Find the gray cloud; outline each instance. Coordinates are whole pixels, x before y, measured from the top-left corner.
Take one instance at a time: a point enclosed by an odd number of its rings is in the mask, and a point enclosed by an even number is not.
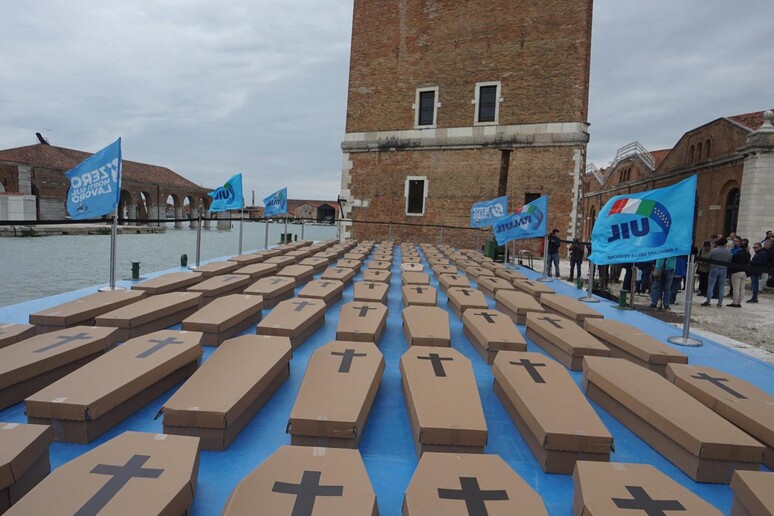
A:
[[[35,143],[34,131],[41,131],[55,145],[94,151],[122,135],[125,158],[167,166],[198,183],[215,187],[236,172],[244,172],[247,200],[254,189],[258,200],[278,187],[288,186],[291,197],[335,198],[338,192],[341,160],[339,145],[344,133],[352,0],[258,0],[234,2],[136,0],[132,2],[31,0],[27,2],[7,2],[3,9],[4,35],[0,44],[0,81],[4,86],[0,101],[0,147],[7,148]],[[672,146],[685,131],[716,118],[771,107],[774,52],[770,19],[774,19],[774,1],[756,0],[734,3],[721,0],[596,0],[594,14],[590,107],[591,135],[588,159],[602,166],[611,160],[617,148],[636,139],[652,150]]]

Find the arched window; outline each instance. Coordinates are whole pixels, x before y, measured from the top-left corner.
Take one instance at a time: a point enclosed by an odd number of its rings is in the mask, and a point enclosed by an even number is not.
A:
[[[725,211],[724,234],[726,236],[735,231],[736,233],[740,200],[740,191],[738,188],[734,188],[727,194]]]
[[[687,159],[688,164],[689,163],[691,163],[694,161],[694,157],[695,149],[694,145],[691,145],[689,148]]]
[[[709,158],[710,157],[711,147],[711,142],[708,138],[705,143],[704,149],[705,153],[705,158]]]
[[[587,237],[587,239],[590,239],[592,230],[596,220],[596,207],[592,205],[589,215],[589,220],[590,222],[588,226]]]
[[[701,142],[699,142],[696,151],[696,161],[700,161],[701,160],[703,156],[702,151],[703,147],[703,143]]]

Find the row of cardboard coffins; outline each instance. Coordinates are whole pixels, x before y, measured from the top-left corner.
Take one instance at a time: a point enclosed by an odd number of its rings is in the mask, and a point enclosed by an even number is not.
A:
[[[772,467],[772,435],[774,427],[773,398],[753,385],[711,368],[688,365],[686,356],[635,328],[615,321],[604,321],[600,315],[571,298],[554,294],[541,293],[538,298],[543,306],[524,313],[528,337],[568,368],[584,371],[583,382],[587,396],[599,404],[696,481],[729,483],[733,469],[757,469],[760,462]],[[494,367],[495,390],[524,436],[537,434],[526,427],[523,390],[513,388],[506,400],[502,369]],[[520,296],[525,306],[533,301],[509,290],[496,293],[497,305],[507,309],[514,322],[519,322]],[[533,382],[546,383],[540,372],[545,363],[534,364],[528,361],[512,364],[524,367]],[[485,349],[482,340],[465,325],[464,332],[481,353]],[[482,305],[480,315],[489,320],[496,318],[495,314],[487,314]],[[540,448],[525,437],[539,458]],[[464,325],[470,312],[465,311],[462,318]],[[543,445],[544,461],[547,448]]]
[[[27,398],[26,407],[28,416],[57,421],[58,437],[63,440],[89,442],[154,397],[192,373],[202,353],[187,349],[185,336],[196,341],[196,346],[210,337],[217,338],[206,342],[212,345],[220,343],[225,334],[234,333],[230,324],[248,309],[259,323],[255,331],[260,335],[285,337],[294,348],[323,325],[327,304],[319,299],[301,297],[281,302],[264,320],[260,321],[261,296],[230,295],[218,300],[183,321],[183,332],[164,331],[131,340],[116,349],[117,329],[83,326],[39,335],[0,350],[0,382],[5,384],[0,392],[4,408]],[[354,302],[343,307],[337,335],[354,340],[378,341],[386,323],[386,306],[381,304]],[[215,329],[208,335],[209,325],[218,325],[212,318],[218,318],[227,328],[223,333]],[[170,356],[160,351],[170,347],[181,351]],[[147,347],[132,355],[131,347]],[[41,407],[50,399],[59,405]],[[105,375],[111,377],[109,382],[98,381]],[[122,374],[115,376],[110,372],[119,368]],[[38,394],[41,401],[29,401]],[[107,406],[94,405],[103,401]]]
[[[124,433],[58,468],[48,476],[48,445],[51,441],[50,428],[38,425],[5,425],[0,430],[13,435],[13,453],[1,471],[12,473],[0,478],[0,510],[9,509],[7,514],[185,514],[190,511],[196,494],[199,458],[198,438],[135,432]],[[292,446],[282,446],[236,485],[222,509],[223,515],[338,514],[374,515],[379,513],[376,495],[358,450]],[[408,515],[548,514],[542,499],[499,455],[428,453],[422,455],[404,495],[402,513]],[[574,470],[573,513],[578,516],[588,514],[665,514],[674,512],[719,516],[718,510],[650,465],[577,461]],[[736,471],[730,484],[734,492],[732,514],[769,514],[774,502],[774,473]],[[18,464],[34,465],[19,473]],[[18,473],[18,481],[7,484]]]

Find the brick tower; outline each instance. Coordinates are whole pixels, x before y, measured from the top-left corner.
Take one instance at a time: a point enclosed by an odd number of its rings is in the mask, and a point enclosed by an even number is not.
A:
[[[566,236],[574,236],[579,227],[578,215],[581,175],[585,166],[592,11],[592,0],[354,0],[354,8],[346,130],[342,145],[343,157],[341,198],[344,217],[354,220],[468,227],[471,204],[508,193],[512,210],[541,195],[549,195],[549,228],[556,227]],[[440,229],[392,225],[395,240],[438,242]],[[364,239],[382,239],[388,237],[388,225],[345,224],[341,235]],[[475,232],[444,228],[444,243],[468,247],[475,246]]]

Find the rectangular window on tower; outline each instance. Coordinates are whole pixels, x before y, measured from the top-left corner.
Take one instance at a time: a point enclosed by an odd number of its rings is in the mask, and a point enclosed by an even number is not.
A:
[[[525,200],[524,205],[528,204],[536,200],[541,197],[541,194],[537,193],[532,193],[526,192],[525,195]]]
[[[425,200],[427,196],[427,184],[428,182],[426,177],[419,177],[411,176],[406,179],[405,189],[406,205],[406,215],[414,215],[419,216],[424,215],[425,209]]]
[[[498,120],[500,97],[500,82],[487,82],[485,83],[476,83],[475,97],[473,102],[476,108],[475,115],[475,124],[497,124]]]
[[[415,128],[434,128],[436,124],[437,108],[441,105],[437,102],[438,96],[438,87],[432,87],[430,88],[423,88],[417,89],[414,107],[415,113]]]

